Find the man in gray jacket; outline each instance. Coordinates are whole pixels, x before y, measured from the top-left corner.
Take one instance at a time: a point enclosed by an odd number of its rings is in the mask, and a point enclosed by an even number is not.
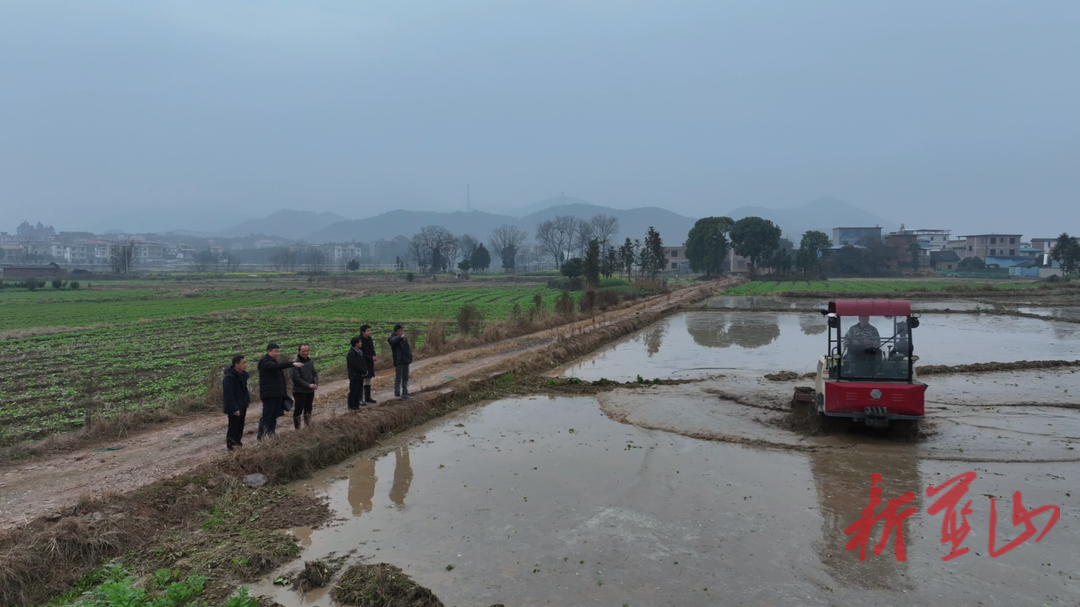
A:
[[[319,378],[314,362],[310,357],[310,346],[305,344],[300,346],[295,361],[303,366],[291,368],[294,401],[293,420],[295,430],[299,430],[301,426],[301,416],[305,426],[309,425],[311,417],[315,392],[318,388]]]
[[[407,339],[404,335],[404,329],[402,325],[398,324],[393,327],[393,333],[389,336],[388,341],[391,347],[395,369],[395,376],[394,393],[396,398],[407,399],[411,398],[408,388],[409,378],[409,367],[413,360],[412,351]]]

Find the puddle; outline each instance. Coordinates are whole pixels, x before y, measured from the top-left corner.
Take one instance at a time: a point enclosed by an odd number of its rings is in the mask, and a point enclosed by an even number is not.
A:
[[[1031,314],[1053,318],[1060,318],[1074,320],[1080,320],[1080,307],[1059,307],[1055,308],[1037,307],[1019,307],[1018,311],[1024,313]]]
[[[453,415],[403,435],[295,487],[325,495],[342,522],[322,530],[295,530],[304,540],[306,560],[356,551],[353,558],[395,564],[450,605],[703,605],[970,604],[977,600],[983,605],[1076,604],[1080,597],[1074,550],[1080,535],[1076,522],[1078,496],[1071,497],[1080,469],[1077,464],[980,464],[926,460],[868,443],[805,453],[704,441],[616,422],[603,415],[596,399],[537,397],[501,401]],[[891,543],[884,554],[859,562],[857,553],[846,551],[847,529],[867,504],[872,471],[882,474],[885,499],[912,491],[917,512],[903,527],[908,560],[897,562]],[[972,499],[970,554],[943,563],[942,516],[927,517],[925,488],[972,469],[979,475],[966,498]],[[1010,495],[1019,489],[1028,508],[1049,504],[1062,506],[1062,518],[1038,545],[1031,540],[998,559],[986,554],[990,495],[999,496],[998,546],[1016,536],[1002,507],[1011,508]],[[300,596],[269,581],[301,566],[299,562],[272,573],[254,589],[286,606],[334,605],[323,590]],[[656,409],[667,407],[666,393],[657,389]]]
[[[816,313],[691,311],[669,317],[598,352],[567,366],[560,374],[592,381],[602,378],[632,382],[639,374],[645,378],[691,378],[737,370],[767,373],[783,370],[806,372],[815,370],[817,359],[826,349],[825,321],[821,315]],[[914,344],[921,363],[946,365],[1027,360],[1077,359],[1080,355],[1080,325],[1006,316],[946,315],[929,314],[921,317],[921,325],[914,333]]]

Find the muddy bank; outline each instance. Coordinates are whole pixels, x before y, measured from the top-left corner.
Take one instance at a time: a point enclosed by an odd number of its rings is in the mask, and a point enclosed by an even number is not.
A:
[[[956,374],[997,373],[1009,371],[1019,371],[1045,369],[1067,369],[1080,368],[1080,360],[1062,360],[1028,361],[1020,361],[1004,363],[999,362],[953,365],[921,365],[916,367],[917,375],[922,376],[930,376]],[[781,371],[762,375],[765,380],[776,382],[785,382],[797,380],[814,380],[817,372],[803,373],[798,373],[791,371]]]
[[[1080,601],[1072,554],[1080,532],[1073,519],[1079,505],[1070,480],[1080,472],[1080,464],[976,463],[923,459],[901,445],[830,438],[836,447],[822,450],[785,450],[699,440],[610,420],[594,399],[535,397],[503,400],[436,420],[319,474],[302,488],[327,499],[342,522],[316,531],[297,529],[309,558],[356,549],[355,560],[390,563],[449,605],[530,605],[869,604],[1074,604]],[[890,551],[859,561],[857,552],[846,551],[847,529],[867,504],[871,473],[880,473],[885,498],[912,491],[917,512],[902,525],[907,561],[897,561]],[[990,494],[1003,504],[1020,488],[1027,506],[1053,504],[1063,508],[1062,518],[1040,543],[1029,542],[999,559],[985,553]],[[926,515],[925,489],[970,469],[978,473],[973,487],[971,555],[942,563],[941,517]],[[598,398],[670,415],[673,401],[696,398],[687,385],[602,394]],[[270,584],[281,569],[271,572],[256,589],[285,606],[334,605],[325,594],[298,595]],[[708,404],[693,417],[679,412],[682,421],[701,426],[719,396],[698,390]],[[772,404],[749,398],[743,406]]]

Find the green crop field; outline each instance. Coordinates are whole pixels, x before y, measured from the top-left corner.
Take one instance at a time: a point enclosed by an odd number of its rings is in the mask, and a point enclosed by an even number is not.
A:
[[[216,381],[231,355],[240,354],[257,359],[268,341],[279,342],[290,356],[301,342],[308,343],[324,377],[342,377],[349,341],[363,323],[374,325],[377,346],[382,347],[394,323],[406,324],[415,347],[421,347],[427,323],[436,318],[447,319],[451,335],[455,330],[453,319],[464,303],[475,304],[489,321],[505,320],[516,303],[528,311],[538,293],[549,312],[560,292],[540,286],[484,286],[480,284],[367,295],[362,291],[284,288],[239,289],[216,286],[180,289],[173,285],[158,290],[142,285],[135,289],[103,288],[75,290],[0,290],[0,357],[8,363],[0,378],[0,446],[80,427],[87,417],[157,407],[176,399],[203,395],[209,381]]]
[[[262,290],[240,291],[223,289],[198,291],[134,289],[86,290],[41,290],[33,292],[6,289],[0,292],[0,332],[14,330],[59,327],[82,327],[96,325],[125,323],[143,320],[173,318],[244,309],[302,304],[314,301],[325,301],[341,295],[330,291],[308,290]]]
[[[935,280],[901,279],[832,279],[827,281],[782,281],[778,282],[760,281],[749,282],[724,292],[728,295],[763,295],[790,292],[853,293],[886,293],[954,291],[982,291],[1036,288],[1040,284],[1035,282],[1003,282],[991,283],[941,279]]]

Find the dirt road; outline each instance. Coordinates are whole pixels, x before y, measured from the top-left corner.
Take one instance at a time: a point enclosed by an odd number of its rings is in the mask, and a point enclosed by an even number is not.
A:
[[[214,458],[229,456],[224,444],[224,423],[219,413],[209,412],[192,415],[103,443],[90,444],[62,453],[37,458],[0,468],[0,529],[17,525],[34,517],[72,505],[83,495],[107,491],[128,492],[159,479],[179,474]],[[642,300],[633,305],[562,326],[465,350],[420,359],[413,364],[411,386],[414,394],[443,388],[456,379],[497,371],[504,357],[540,348],[560,339],[571,339],[641,314],[674,309],[726,284],[712,283]],[[345,410],[346,380],[324,384],[315,402],[315,415],[320,416]],[[382,372],[375,380],[373,395],[379,406],[393,406],[392,373]],[[244,440],[253,442],[260,412],[259,404],[254,402],[249,410]],[[293,432],[291,418],[279,419],[278,432]]]

